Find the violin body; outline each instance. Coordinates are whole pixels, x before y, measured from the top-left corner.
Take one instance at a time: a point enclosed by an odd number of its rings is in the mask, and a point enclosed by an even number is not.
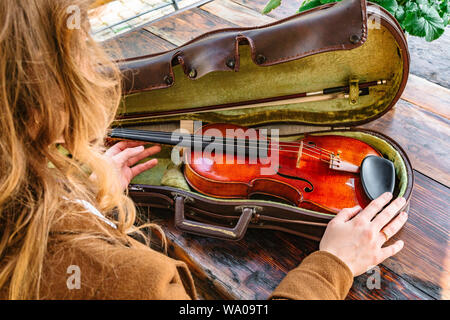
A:
[[[206,152],[202,150],[189,149],[185,154],[186,160],[184,174],[191,187],[203,194],[219,198],[234,198],[245,199],[257,196],[265,196],[274,197],[299,207],[316,211],[328,213],[336,213],[345,208],[353,207],[358,205],[364,208],[370,201],[364,190],[357,170],[365,157],[370,155],[381,156],[375,149],[363,142],[353,138],[343,136],[331,135],[312,136],[307,134],[303,139],[292,143],[275,142],[268,140],[267,156],[259,159],[251,159],[248,155],[236,153],[231,157],[226,153]],[[233,130],[235,137],[242,139],[246,138],[246,128],[228,124],[213,124],[202,127],[196,134],[218,135],[226,138],[227,130]],[[330,154],[339,156],[340,160],[347,165],[349,169],[337,170],[331,166],[328,160]],[[274,162],[268,159],[278,159],[274,170]],[[258,140],[263,137],[258,133]],[[278,152],[276,158],[273,152]]]

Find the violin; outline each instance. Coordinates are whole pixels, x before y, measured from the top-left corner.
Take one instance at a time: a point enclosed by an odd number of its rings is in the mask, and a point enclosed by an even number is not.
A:
[[[109,137],[180,146],[184,151],[184,175],[190,186],[201,194],[218,198],[235,198],[240,199],[259,198],[284,202],[305,209],[331,214],[335,214],[344,208],[359,206],[363,209],[372,200],[385,192],[393,192],[395,183],[395,170],[392,162],[384,157],[375,149],[366,143],[354,138],[332,134],[316,135],[305,135],[301,140],[290,142],[280,141],[262,134],[261,130],[250,129],[232,124],[210,124],[202,127],[193,134],[188,134],[118,128],[112,130]]]

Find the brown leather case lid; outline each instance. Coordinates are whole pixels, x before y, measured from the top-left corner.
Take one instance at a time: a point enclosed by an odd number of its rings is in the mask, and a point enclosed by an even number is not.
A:
[[[212,71],[230,71],[229,60],[234,61],[233,70],[239,71],[239,43],[248,43],[251,49],[251,55],[254,62],[262,66],[268,66],[298,59],[315,54],[330,51],[352,49],[362,45],[367,40],[367,23],[366,0],[345,0],[334,5],[327,5],[310,10],[265,26],[254,28],[244,28],[224,29],[206,33],[175,49],[161,53],[119,61],[119,65],[124,77],[124,94],[170,87],[175,82],[172,66],[178,63],[181,64],[186,75],[193,79],[197,79]]]

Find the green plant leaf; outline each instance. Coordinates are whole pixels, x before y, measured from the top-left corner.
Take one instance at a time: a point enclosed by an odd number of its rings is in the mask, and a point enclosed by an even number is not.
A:
[[[342,0],[320,0],[321,5],[322,4],[325,4],[334,2],[338,2]]]
[[[375,2],[377,3],[393,14],[395,15],[395,14],[399,7],[397,1],[395,0],[379,0]]]
[[[440,37],[444,33],[445,29],[444,21],[439,15],[436,9],[432,6],[419,4],[420,10],[412,11],[407,11],[404,21],[404,26],[407,31],[412,35],[416,36],[423,37],[428,41],[432,41]]]
[[[298,11],[299,12],[305,11],[321,5],[322,5],[321,0],[305,0],[307,1],[303,2]]]
[[[403,6],[398,3],[401,3],[401,0],[371,0],[381,6],[390,12],[397,19],[399,23],[403,26],[403,20],[405,16],[405,10]]]
[[[450,2],[447,0],[443,0],[439,5],[438,10],[439,14],[443,20],[444,21],[444,25],[447,26],[449,24],[450,6]]]
[[[268,13],[274,9],[281,5],[281,0],[270,0],[266,5],[264,9],[262,11],[263,14],[267,14]]]
[[[448,13],[444,13],[441,18],[442,18],[444,22],[444,26],[447,26],[449,23],[449,17],[450,17]]]
[[[410,1],[407,2],[404,7],[405,7],[405,11],[408,13],[409,12],[415,12],[419,10],[419,8],[416,2],[410,0]]]
[[[450,0],[370,0],[383,7],[394,15],[404,30],[410,34],[416,36],[423,37],[428,41],[432,41],[440,37],[444,32],[446,27],[450,21]],[[324,4],[342,1],[340,0],[304,0],[297,12],[302,12]],[[267,13],[279,6],[282,0],[270,0],[262,12]]]
[[[440,3],[439,7],[440,11],[444,12],[445,13],[450,13],[450,2],[448,0],[444,0]]]
[[[403,21],[405,17],[405,11],[403,6],[399,6],[395,13],[395,17],[399,22],[402,26],[403,22]]]

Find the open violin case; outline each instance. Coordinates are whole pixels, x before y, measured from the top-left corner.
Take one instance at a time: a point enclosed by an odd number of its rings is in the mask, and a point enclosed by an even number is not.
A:
[[[170,51],[118,61],[124,77],[124,96],[114,127],[155,129],[163,124],[191,120],[207,123],[228,123],[255,128],[264,127],[275,128],[289,124],[296,125],[300,128],[298,132],[280,136],[280,141],[295,141],[303,137],[306,131],[311,135],[333,134],[356,138],[372,146],[393,163],[395,170],[395,182],[394,197],[404,196],[407,200],[404,210],[408,208],[413,185],[413,172],[407,155],[394,139],[379,132],[358,128],[358,126],[378,118],[390,110],[400,98],[407,81],[409,69],[409,54],[405,36],[395,18],[382,8],[365,0],[343,0],[306,11],[268,25],[252,28],[235,28],[218,30],[204,34]],[[175,211],[175,227],[185,232],[230,240],[240,240],[248,228],[265,228],[284,231],[319,241],[327,224],[335,215],[300,208],[289,204],[263,199],[221,199],[204,195],[190,188],[183,175],[183,167],[174,165],[171,160],[172,146],[162,146],[162,151],[156,155],[159,161],[156,167],[135,177],[129,187],[129,194],[138,204]],[[303,92],[312,92],[336,86],[350,86],[347,98],[289,104],[279,103],[263,106],[255,104],[247,108],[226,108],[251,101],[258,103]],[[352,89],[352,85],[382,79],[387,82],[373,87],[364,95]]]

